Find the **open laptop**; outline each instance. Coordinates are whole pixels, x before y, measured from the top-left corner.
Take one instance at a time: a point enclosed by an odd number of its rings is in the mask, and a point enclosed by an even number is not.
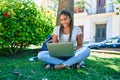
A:
[[[55,57],[69,57],[74,56],[74,50],[73,43],[71,42],[61,42],[59,43],[47,43],[47,47],[50,54],[50,56]]]

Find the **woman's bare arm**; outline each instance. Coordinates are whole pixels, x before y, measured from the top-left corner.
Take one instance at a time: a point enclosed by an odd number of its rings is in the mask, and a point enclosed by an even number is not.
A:
[[[81,48],[83,43],[82,34],[81,34],[77,36],[77,47],[76,45],[75,50]]]
[[[58,41],[58,36],[54,34],[53,33],[52,43],[57,43]]]

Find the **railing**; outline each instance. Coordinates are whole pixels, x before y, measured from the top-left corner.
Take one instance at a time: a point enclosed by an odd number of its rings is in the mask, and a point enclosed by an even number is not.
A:
[[[87,9],[87,11],[86,11],[88,14],[89,15],[97,14],[106,13],[114,12],[114,6],[109,6],[109,9],[108,7],[104,8],[100,8],[92,9]],[[82,12],[79,10],[79,12],[74,12],[77,13],[83,13],[85,10],[82,10]]]
[[[110,7],[110,8],[105,9],[107,8],[103,8],[91,9],[88,10],[88,15],[99,14],[103,13],[107,13],[114,12],[114,7]]]

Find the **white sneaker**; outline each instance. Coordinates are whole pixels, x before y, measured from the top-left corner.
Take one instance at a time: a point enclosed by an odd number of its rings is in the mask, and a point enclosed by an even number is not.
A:
[[[34,57],[30,58],[29,57],[29,61],[35,61],[34,58]]]
[[[84,68],[86,67],[86,65],[84,61],[82,61],[79,65]]]
[[[33,57],[29,58],[29,61],[34,61],[38,60],[38,59],[37,55],[36,57]]]

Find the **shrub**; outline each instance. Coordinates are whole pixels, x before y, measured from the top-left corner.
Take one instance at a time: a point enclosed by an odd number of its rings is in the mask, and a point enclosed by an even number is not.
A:
[[[20,50],[26,47],[27,47],[32,44],[37,45],[38,45],[53,31],[54,21],[54,17],[51,12],[46,9],[42,7],[40,8],[37,6],[36,6],[34,2],[30,0],[0,0],[0,48],[2,52],[2,54],[7,52],[11,54],[17,53]],[[4,51],[2,50],[5,49]]]

